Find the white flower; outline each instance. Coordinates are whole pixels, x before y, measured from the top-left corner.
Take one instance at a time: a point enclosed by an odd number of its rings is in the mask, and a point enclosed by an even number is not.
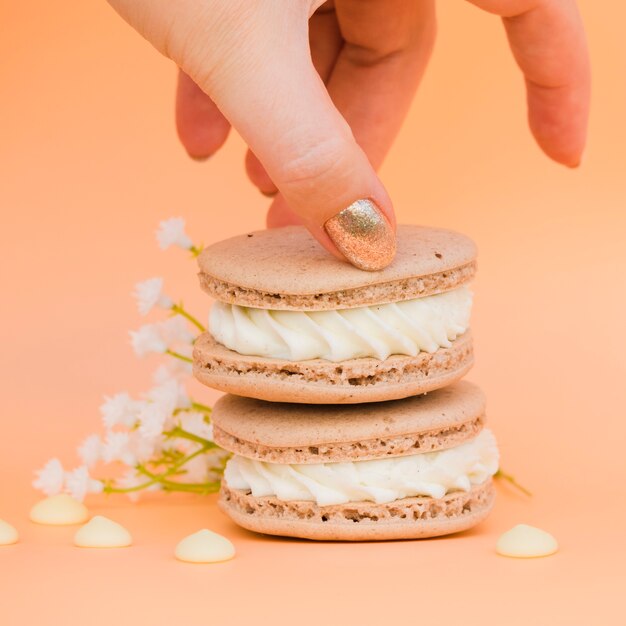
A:
[[[161,364],[153,374],[153,380],[156,385],[160,385],[171,380],[175,380],[182,382],[188,379],[192,372],[192,364],[178,359],[171,359],[165,364]]]
[[[175,316],[159,323],[158,324],[158,328],[161,338],[169,345],[176,343],[192,344],[196,336],[189,330],[189,327],[185,319],[179,316]]]
[[[107,434],[103,449],[102,456],[103,460],[108,463],[116,461],[120,461],[127,465],[132,466],[136,465],[137,461],[136,457],[129,447],[130,439],[129,433],[125,432],[109,432]]]
[[[100,436],[96,434],[92,434],[83,441],[78,448],[78,454],[82,462],[88,467],[93,466],[97,461],[101,459],[103,449],[103,445]]]
[[[167,351],[167,344],[164,340],[161,334],[160,326],[156,324],[147,324],[142,326],[136,331],[130,331],[132,349],[138,357],[143,357],[152,352],[163,353]]]
[[[186,408],[190,406],[191,402],[183,385],[178,381],[170,378],[163,383],[152,388],[146,394],[146,398],[160,405],[165,409],[169,416],[177,409]]]
[[[202,438],[207,439],[212,441],[213,435],[213,426],[206,419],[203,413],[195,411],[189,411],[180,414],[181,427],[186,431]]]
[[[151,352],[164,353],[168,348],[174,344],[183,344],[178,351],[186,355],[191,354],[191,346],[196,336],[189,329],[187,323],[182,317],[176,316],[164,321],[153,324],[147,324],[140,327],[139,330],[130,332],[132,347],[137,356],[142,357]]]
[[[159,454],[163,446],[163,436],[157,436],[153,437],[145,436],[139,429],[130,434],[128,446],[128,450],[133,456],[135,460],[134,464],[147,462]]]
[[[41,469],[36,471],[37,478],[32,483],[35,488],[43,491],[46,495],[50,496],[58,494],[63,490],[65,474],[61,463],[57,458],[53,458]]]
[[[165,427],[166,421],[171,414],[164,405],[154,402],[146,403],[139,416],[140,425],[138,430],[144,438],[152,438],[157,437],[162,434]]]
[[[128,393],[123,392],[110,397],[106,397],[104,402],[100,407],[100,411],[105,427],[109,429],[116,425],[123,425],[129,427],[133,426],[137,418],[137,413],[139,409],[139,403],[131,399]]]
[[[66,474],[66,487],[70,495],[77,500],[83,501],[87,493],[98,493],[102,492],[104,486],[101,481],[91,478],[87,466],[83,465]]]
[[[136,300],[139,311],[141,315],[146,315],[156,306],[166,309],[171,309],[174,303],[171,298],[162,293],[163,279],[158,277],[139,282],[135,285],[135,289],[133,295]]]
[[[184,231],[185,227],[185,220],[179,217],[177,218],[170,218],[159,223],[159,227],[156,233],[156,237],[160,248],[164,250],[173,245],[180,247],[187,250],[191,249],[193,245],[192,241]]]

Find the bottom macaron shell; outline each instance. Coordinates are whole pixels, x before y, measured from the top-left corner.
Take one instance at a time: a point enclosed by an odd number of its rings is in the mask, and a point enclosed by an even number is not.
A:
[[[374,358],[360,358],[337,363],[320,359],[298,362],[241,355],[216,342],[208,332],[201,335],[194,345],[193,364],[194,375],[202,384],[227,393],[271,401],[318,404],[346,404],[394,400],[425,393],[448,385],[461,379],[473,366],[472,338],[469,331],[453,341],[450,348],[441,348],[434,353],[422,352],[415,356],[394,355],[382,361]]]
[[[241,490],[230,489],[226,483],[222,483],[219,504],[223,511],[236,523],[246,529],[265,534],[320,540],[356,541],[428,538],[450,534],[469,529],[485,519],[493,507],[495,499],[495,488],[491,479],[482,484],[475,486],[468,492],[452,492],[439,499],[428,497],[411,497],[384,504],[376,504],[369,502],[357,502],[323,507],[307,501],[284,501],[274,497],[255,497]]]

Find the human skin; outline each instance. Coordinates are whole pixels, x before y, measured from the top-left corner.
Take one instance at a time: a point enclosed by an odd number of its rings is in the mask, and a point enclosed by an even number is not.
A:
[[[376,174],[401,125],[427,65],[435,39],[436,27],[434,0],[177,0],[108,0],[115,10],[152,44],[180,67],[176,108],[178,134],[189,155],[199,160],[209,157],[223,145],[232,125],[249,145],[245,166],[251,181],[265,194],[275,196],[267,214],[269,227],[302,222],[330,252],[342,258],[335,229],[324,228],[328,221],[359,199],[369,199],[382,214],[389,229],[396,229],[392,202]],[[470,0],[473,4],[502,18],[512,52],[525,78],[530,129],[542,150],[552,159],[569,167],[578,167],[585,145],[590,93],[590,70],[584,30],[575,0]]]

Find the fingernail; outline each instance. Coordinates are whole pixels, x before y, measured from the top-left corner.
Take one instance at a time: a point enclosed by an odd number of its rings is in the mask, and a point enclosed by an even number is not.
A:
[[[369,271],[375,271],[380,270],[389,265],[395,256],[396,248],[395,234],[389,222],[375,203],[369,199],[359,199],[324,223],[324,229],[337,248],[352,264],[361,269]]]
[[[278,190],[273,191],[269,191],[259,190],[262,195],[269,198],[273,198],[278,194]]]

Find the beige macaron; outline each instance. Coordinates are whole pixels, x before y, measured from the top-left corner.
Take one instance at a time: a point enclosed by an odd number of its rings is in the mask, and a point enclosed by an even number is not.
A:
[[[296,311],[314,315],[318,312],[374,307],[435,296],[463,287],[473,279],[476,268],[476,247],[469,238],[449,230],[402,225],[397,228],[398,248],[396,258],[390,266],[378,272],[365,272],[335,258],[323,250],[304,227],[294,226],[245,234],[208,246],[198,258],[200,286],[211,296],[225,305],[279,312]],[[409,397],[451,384],[466,374],[474,362],[470,330],[465,330],[447,345],[430,351],[422,350],[413,355],[392,353],[385,358],[367,356],[336,361],[320,358],[297,360],[237,351],[220,343],[208,332],[201,335],[194,345],[194,374],[199,381],[221,391],[270,401],[329,404],[376,402]]]
[[[464,381],[426,395],[391,402],[330,407],[267,402],[234,396],[225,396],[216,403],[213,413],[214,437],[218,444],[236,455],[229,463],[240,463],[239,456],[258,464],[262,474],[276,466],[293,466],[295,473],[310,467],[388,459],[403,460],[410,456],[435,453],[470,445],[482,434],[491,436],[483,427],[485,419],[485,401],[482,392],[473,384]],[[239,526],[261,533],[325,540],[377,540],[431,537],[465,530],[482,521],[492,508],[495,495],[491,476],[497,470],[497,458],[490,472],[464,489],[451,488],[441,497],[418,495],[381,503],[365,500],[319,505],[315,499],[283,499],[274,493],[254,497],[252,488],[229,483],[229,476],[235,476],[228,467],[222,485],[219,505]],[[437,462],[444,463],[442,455]],[[452,463],[458,465],[458,457]]]

